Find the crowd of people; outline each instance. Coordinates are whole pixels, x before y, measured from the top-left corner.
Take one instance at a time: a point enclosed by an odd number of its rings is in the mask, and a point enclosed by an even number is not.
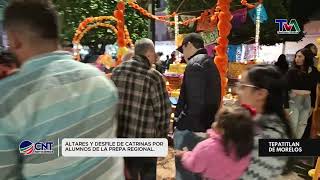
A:
[[[156,52],[156,58],[155,63],[152,64],[152,67],[162,74],[166,74],[164,73],[169,70],[171,64],[177,63],[176,52],[172,52],[170,58],[169,55],[166,55],[166,60],[161,60],[161,57],[164,55],[163,52]],[[134,56],[134,52],[133,50],[129,50],[124,56],[122,60],[123,62],[129,60]],[[187,63],[184,61],[180,61],[179,63]]]
[[[91,50],[90,53],[89,53],[82,57],[81,55],[80,60],[80,62],[86,63],[90,63],[91,64],[98,67],[100,70],[106,73],[111,73],[114,67],[115,63],[117,57],[113,57],[109,55],[109,54],[105,52],[104,48],[100,48],[103,49],[98,52],[94,52],[94,50]],[[175,51],[173,52],[172,52],[170,58],[168,54],[165,60],[161,59],[163,55],[164,56],[163,52],[157,52],[156,55],[156,59],[155,63],[152,64],[152,67],[162,74],[165,74],[169,69],[171,64],[178,63],[186,63],[182,56],[182,61],[178,62],[177,60]],[[128,61],[129,60],[133,58],[135,54],[133,48],[129,48],[122,58],[122,62]],[[104,65],[99,62],[99,58],[106,56],[107,56],[111,58],[111,63],[113,63],[114,64],[109,67]],[[73,51],[69,46],[65,46],[68,44],[63,44],[64,50],[68,51],[73,53]]]
[[[309,138],[311,125],[311,119],[313,110],[316,106],[315,102],[317,97],[316,91],[318,82],[320,84],[320,76],[319,69],[320,65],[318,62],[317,55],[318,51],[315,44],[309,44],[301,49],[297,51],[291,67],[289,64],[284,54],[280,55],[275,65],[281,72],[283,74],[283,78],[286,80],[287,86],[286,102],[285,107],[290,114],[292,131],[295,138]]]
[[[165,64],[159,63],[159,58],[163,54],[156,54],[153,41],[144,38],[136,41],[135,46],[124,58],[122,63],[113,69],[111,79],[107,78],[105,74],[93,66],[73,60],[72,54],[62,51],[59,42],[59,30],[58,15],[52,3],[47,0],[12,0],[4,12],[4,27],[8,34],[9,50],[0,54],[0,179],[69,179],[156,180],[157,157],[112,157],[90,158],[86,157],[70,158],[58,156],[58,139],[73,138],[167,138],[172,110],[164,78],[162,74],[167,65],[175,60],[174,53]],[[320,83],[320,74],[316,67],[317,47],[311,44],[297,52],[291,67],[286,59],[285,55],[281,55],[275,65],[252,65],[244,72],[236,86],[239,102],[231,107],[222,106],[220,79],[218,69],[205,49],[203,39],[196,32],[186,35],[178,51],[182,53],[187,65],[182,84],[180,95],[174,116],[174,141],[176,172],[176,180],[198,180],[202,179],[231,180],[272,179],[291,171],[292,159],[288,157],[259,157],[258,152],[258,139],[282,139],[301,138],[306,131],[315,104],[317,83]],[[25,156],[20,154],[18,149],[22,139],[37,142],[54,141],[54,154]]]

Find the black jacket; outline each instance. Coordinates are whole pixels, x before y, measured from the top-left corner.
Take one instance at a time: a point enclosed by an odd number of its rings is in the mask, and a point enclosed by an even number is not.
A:
[[[315,103],[317,94],[316,93],[317,83],[320,83],[320,73],[315,67],[311,67],[312,69],[312,71],[307,73],[302,72],[299,70],[295,68],[290,69],[287,74],[286,76],[288,85],[288,91],[293,90],[291,89],[300,90],[307,90],[311,91],[311,103],[312,107],[315,107]],[[287,93],[287,99],[289,99],[289,95]],[[287,103],[286,106],[287,109],[289,107]]]
[[[177,117],[176,126],[178,130],[189,130],[195,132],[204,132],[211,127],[213,121],[216,113],[219,108],[221,101],[221,82],[219,73],[217,68],[213,61],[213,58],[208,56],[205,49],[200,49],[194,56],[190,58],[185,71],[183,81],[175,115]]]

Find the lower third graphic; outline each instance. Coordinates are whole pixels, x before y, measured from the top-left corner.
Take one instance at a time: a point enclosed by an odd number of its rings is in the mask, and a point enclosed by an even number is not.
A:
[[[55,152],[52,149],[54,143],[50,141],[46,142],[41,142],[33,143],[33,142],[29,140],[25,140],[20,143],[19,148],[20,153],[24,155],[41,154],[52,154]]]

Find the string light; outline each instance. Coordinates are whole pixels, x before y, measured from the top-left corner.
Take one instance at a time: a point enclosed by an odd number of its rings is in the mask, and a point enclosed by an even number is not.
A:
[[[261,11],[261,6],[263,5],[259,4],[258,5],[256,8],[256,27],[255,42],[255,46],[256,50],[255,59],[258,60],[259,60],[259,51],[260,43],[259,45],[260,33],[260,27],[261,19],[260,21]]]

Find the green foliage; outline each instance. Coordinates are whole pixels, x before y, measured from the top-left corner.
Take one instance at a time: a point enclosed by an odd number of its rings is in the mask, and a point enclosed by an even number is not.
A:
[[[61,33],[61,39],[68,41],[72,41],[75,32],[79,25],[84,19],[88,17],[105,16],[113,15],[113,11],[116,9],[117,0],[58,0],[53,0],[54,4],[56,5],[58,10],[61,17],[62,28]],[[140,15],[133,9],[129,7],[126,7],[125,14],[126,25],[127,25],[131,37],[134,41],[142,37],[147,37],[148,33],[148,20]],[[97,28],[87,33],[84,37],[81,43],[85,45],[100,44],[112,44],[116,42],[116,36],[110,29]]]
[[[281,0],[276,1],[272,0],[265,0],[263,4],[266,10],[268,17],[268,21],[261,24],[260,31],[260,44],[265,45],[273,45],[277,43],[280,43],[284,41],[292,40],[297,41],[303,38],[303,34],[295,35],[277,35],[278,26],[275,22],[275,19],[280,18],[288,18],[288,12]],[[255,24],[248,15],[246,23],[239,28],[233,29],[229,38],[232,43],[237,44],[245,42],[246,43],[253,43],[255,35]]]
[[[307,22],[306,16],[299,15],[299,17],[295,16],[291,10],[289,13],[289,8],[292,9],[291,1],[285,0],[264,0],[263,4],[267,12],[268,16],[268,21],[262,24],[260,28],[260,44],[265,45],[272,45],[286,41],[297,41],[301,40],[304,36],[302,31],[299,35],[278,35],[277,30],[278,26],[275,22],[275,19],[280,18],[288,18],[286,19],[296,18],[297,19],[301,29],[303,31],[303,25]],[[255,25],[248,15],[246,22],[241,27],[236,29],[234,27],[231,31],[229,38],[231,44],[249,43],[253,43],[255,38]],[[217,0],[188,0],[180,7],[179,12],[190,12],[189,15],[199,16],[201,12],[192,12],[211,8],[216,5]],[[175,11],[180,4],[181,0],[167,0],[168,6],[168,11],[171,13]],[[231,11],[234,11],[245,7],[241,5],[240,0],[233,0],[231,6]],[[180,33],[187,33],[195,31],[195,27],[189,28],[181,27]],[[253,1],[247,0],[252,3],[256,2],[255,0]],[[304,4],[299,4],[300,6]]]

